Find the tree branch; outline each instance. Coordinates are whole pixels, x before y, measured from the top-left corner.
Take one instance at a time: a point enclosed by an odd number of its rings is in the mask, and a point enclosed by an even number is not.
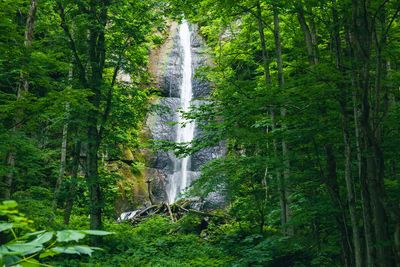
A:
[[[60,3],[58,3],[59,13],[61,20],[61,24],[60,26],[62,27],[70,42],[71,49],[78,66],[79,72],[79,78],[83,86],[86,88],[88,87],[87,81],[85,75],[85,68],[82,63],[78,54],[75,42],[72,36],[66,23],[64,6]]]
[[[122,51],[120,52],[117,64],[114,69],[113,76],[107,96],[107,100],[105,110],[103,115],[102,124],[101,123],[99,134],[100,138],[104,137],[102,136],[104,131],[104,126],[108,118],[110,112],[113,88],[116,82],[119,70],[120,70],[123,55],[125,51],[125,50],[129,44],[130,37],[129,35],[124,43],[124,45]]]

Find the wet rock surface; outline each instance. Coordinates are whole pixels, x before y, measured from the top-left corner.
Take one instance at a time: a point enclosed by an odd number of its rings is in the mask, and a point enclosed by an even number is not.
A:
[[[179,36],[177,33],[174,39],[174,43],[171,51],[168,58],[165,73],[164,79],[162,84],[160,84],[160,88],[165,96],[170,97],[178,97],[179,99],[180,93],[180,85],[182,82],[182,71],[181,67],[183,59],[182,57],[183,51],[182,53],[182,48],[179,44]]]
[[[191,38],[192,54],[192,67],[194,76],[192,81],[193,91],[193,99],[201,98],[207,96],[210,92],[210,87],[209,83],[201,78],[201,72],[197,71],[199,67],[207,66],[207,61],[206,54],[204,54],[205,46],[204,42],[201,38],[197,32],[198,31],[197,26],[191,25],[193,33]]]
[[[151,203],[154,204],[160,204],[167,199],[166,189],[167,177],[167,176],[164,171],[159,169],[153,168],[147,168],[146,171],[146,180],[150,185],[151,190],[150,191],[151,196],[150,194]]]
[[[182,74],[183,49],[180,45],[178,30],[171,36],[173,43],[168,55],[165,59],[165,63],[159,65],[164,67],[164,71],[156,73],[162,73],[158,78],[160,91],[164,97],[158,100],[156,104],[165,107],[149,116],[147,123],[150,130],[150,138],[155,140],[172,141],[176,141],[178,126],[170,123],[178,121],[178,116],[176,112],[180,104],[180,87],[182,82],[183,72]],[[157,151],[150,155],[150,165],[146,172],[146,180],[151,182],[151,190],[150,195],[155,198],[151,201],[157,204],[168,200],[166,190],[170,179],[174,171],[174,163],[175,157],[172,152]],[[196,76],[196,70],[202,66],[207,66],[207,60],[206,55],[201,52],[205,50],[204,42],[197,33],[197,26],[190,25],[192,33],[191,38],[192,73],[193,73],[192,86],[193,99],[209,96],[210,88],[209,84]],[[223,149],[221,145],[216,147],[207,148],[200,150],[190,157],[190,170],[188,174],[190,181],[196,180],[199,176],[202,165],[213,159],[223,155]],[[195,129],[195,136],[202,133],[197,129]],[[194,104],[202,103],[202,101],[194,101]],[[200,206],[204,206],[203,202]]]

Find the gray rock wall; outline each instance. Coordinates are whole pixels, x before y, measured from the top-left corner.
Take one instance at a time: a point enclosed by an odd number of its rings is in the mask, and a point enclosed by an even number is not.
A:
[[[176,141],[176,131],[178,126],[167,124],[170,122],[176,122],[178,118],[176,112],[180,102],[180,87],[182,80],[182,49],[179,38],[178,31],[174,31],[170,37],[173,41],[170,51],[164,59],[164,62],[160,62],[159,67],[165,69],[156,71],[159,89],[164,97],[157,100],[156,104],[166,107],[166,110],[156,112],[149,116],[147,123],[150,130],[151,139],[159,140],[172,141]],[[173,162],[175,157],[172,152],[155,151],[150,157],[150,165],[146,173],[146,180],[151,182],[151,193],[154,198],[153,201],[157,203],[167,200],[166,188],[170,177],[172,176],[174,168]],[[221,156],[224,152],[223,146],[219,146],[211,148],[207,148],[197,152],[191,157],[191,169],[189,174],[191,181],[199,177],[199,173],[202,165],[214,158]],[[192,33],[191,39],[192,63],[192,73],[195,74],[198,67],[207,65],[207,57],[202,53],[205,47],[203,41],[197,33],[197,27],[194,25],[190,25]],[[204,97],[208,95],[210,91],[210,87],[208,83],[196,78],[192,79],[193,99]],[[195,129],[195,135],[200,134],[201,130]]]

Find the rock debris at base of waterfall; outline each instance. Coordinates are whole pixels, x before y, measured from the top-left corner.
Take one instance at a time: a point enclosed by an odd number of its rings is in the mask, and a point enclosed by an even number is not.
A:
[[[133,211],[127,212],[122,213],[117,220],[119,222],[128,221],[135,225],[139,223],[144,219],[148,218],[155,214],[163,215],[170,218],[172,222],[174,222],[180,219],[189,213],[194,214],[201,217],[206,221],[211,217],[216,217],[227,218],[228,215],[218,215],[214,213],[206,211],[201,211],[201,206],[203,202],[195,199],[182,199],[170,205],[166,201],[158,205],[153,205],[149,207]]]

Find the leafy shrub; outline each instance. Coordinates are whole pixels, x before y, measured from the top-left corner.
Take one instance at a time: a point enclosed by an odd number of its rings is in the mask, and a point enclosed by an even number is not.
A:
[[[169,218],[158,216],[154,216],[133,228],[127,224],[114,224],[106,226],[106,230],[116,232],[113,236],[105,237],[105,253],[95,255],[90,262],[96,266],[219,266],[231,260],[231,257],[226,256],[221,250],[210,243],[192,234],[185,235],[179,232],[180,226],[178,223],[172,223]]]
[[[33,186],[28,189],[24,191],[18,191],[13,194],[14,199],[16,200],[18,204],[19,210],[29,218],[35,222],[35,227],[39,229],[60,228],[55,225],[54,220],[48,220],[56,217],[52,208],[53,202],[53,193],[49,191],[49,189],[37,186]]]
[[[91,256],[95,250],[100,250],[100,248],[83,245],[75,243],[81,240],[87,235],[107,235],[111,232],[87,230],[64,230],[55,232],[42,230],[35,232],[31,225],[33,221],[27,218],[16,210],[17,204],[15,201],[4,201],[0,206],[0,228],[2,243],[0,247],[0,266],[28,266],[41,265],[38,260],[63,253],[64,254],[87,255]]]

